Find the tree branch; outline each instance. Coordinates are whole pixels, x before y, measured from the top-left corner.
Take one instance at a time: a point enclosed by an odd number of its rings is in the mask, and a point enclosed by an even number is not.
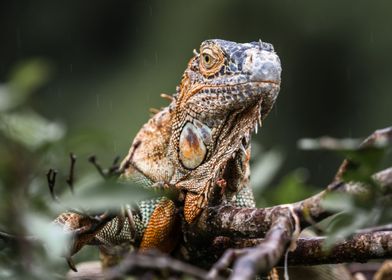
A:
[[[341,182],[331,184],[323,191],[307,199],[288,205],[281,205],[265,208],[244,208],[227,205],[223,205],[208,207],[204,209],[199,219],[192,229],[202,236],[223,236],[234,237],[259,238],[264,237],[272,225],[273,219],[273,213],[279,209],[291,206],[300,219],[301,228],[312,225],[335,213],[328,212],[322,207],[321,202],[328,193],[337,192],[342,192],[352,194],[357,194],[367,192],[366,188],[360,183],[347,183]],[[373,177],[381,186],[384,194],[390,194],[392,191],[392,167],[376,173]]]
[[[234,280],[247,279],[253,279],[258,272],[263,273],[268,273],[277,263],[286,250],[294,235],[295,227],[295,223],[290,209],[287,207],[274,211],[272,219],[273,220],[272,224],[265,237],[256,247],[239,250],[228,249],[224,254],[214,265],[210,271],[209,276],[210,279],[215,279],[220,272],[226,269],[235,261],[232,274],[230,279]]]
[[[392,257],[392,231],[384,231],[380,232],[376,232],[359,234],[354,235],[352,238],[336,243],[329,251],[324,245],[325,238],[302,239],[298,240],[296,251],[289,253],[288,260],[290,265],[311,265],[356,262],[366,262],[373,259],[383,259]]]
[[[341,241],[335,244],[329,249],[324,246],[325,237],[299,238],[296,245],[296,249],[288,254],[288,265],[315,265],[356,262],[366,262],[370,260],[392,258],[392,231],[381,231],[379,232],[372,232],[356,234],[352,237],[346,240]],[[257,246],[263,243],[265,239],[233,239],[228,242],[216,244],[214,248],[220,251],[230,248],[240,249],[244,248]],[[279,266],[285,265],[282,258],[279,262]]]
[[[149,274],[149,279],[153,276],[166,279],[168,275],[191,276],[197,279],[206,279],[207,272],[197,267],[175,259],[156,251],[153,250],[142,253],[131,253],[117,266],[105,272],[105,279],[118,279],[126,275],[144,275]],[[151,271],[155,271],[155,275],[151,275]],[[218,277],[217,280],[222,279]]]

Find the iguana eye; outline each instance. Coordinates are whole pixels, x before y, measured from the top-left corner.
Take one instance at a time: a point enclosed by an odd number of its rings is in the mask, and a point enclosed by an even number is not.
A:
[[[214,59],[210,54],[206,53],[205,53],[203,54],[202,55],[203,63],[205,67],[206,68],[208,69],[212,67],[214,63]]]
[[[206,76],[210,76],[214,74],[219,71],[222,66],[224,62],[224,56],[222,50],[217,46],[213,45],[211,46],[202,46],[201,50],[200,51],[200,70],[202,74]]]

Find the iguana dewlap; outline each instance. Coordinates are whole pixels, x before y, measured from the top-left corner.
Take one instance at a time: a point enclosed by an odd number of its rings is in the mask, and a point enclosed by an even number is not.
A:
[[[183,216],[187,223],[192,223],[198,216],[201,210],[208,204],[213,188],[220,186],[227,201],[239,206],[254,207],[253,195],[249,187],[250,135],[269,113],[279,92],[281,69],[280,61],[271,44],[260,41],[242,44],[223,40],[208,40],[203,42],[189,62],[170,105],[153,116],[141,129],[135,138],[128,154],[121,166],[123,180],[137,180],[149,188],[157,184],[177,190],[181,194],[176,202],[164,197],[158,200],[140,202],[138,211],[134,211],[137,237],[130,235],[127,220],[120,234],[116,231],[118,220],[111,221],[92,238],[77,245],[75,252],[86,243],[117,244],[128,240],[142,249],[157,248],[169,252],[175,245],[175,234],[179,229],[178,221]],[[55,221],[69,228],[78,228],[78,214],[65,213]],[[183,205],[183,215],[177,208],[178,203]]]

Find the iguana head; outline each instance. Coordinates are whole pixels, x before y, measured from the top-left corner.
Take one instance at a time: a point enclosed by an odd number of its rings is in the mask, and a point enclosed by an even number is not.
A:
[[[205,204],[209,188],[218,179],[224,177],[225,169],[230,159],[235,158],[239,151],[243,151],[249,141],[249,136],[252,130],[256,129],[271,109],[279,92],[280,87],[281,63],[271,44],[261,42],[239,43],[221,40],[207,40],[202,43],[199,50],[190,61],[177,90],[177,96],[172,105],[173,112],[171,138],[169,148],[169,155],[178,167],[172,180],[181,188],[187,190],[193,198],[193,205],[197,199],[199,206]]]
[[[187,68],[184,73],[181,83],[177,90],[178,93],[177,110],[191,115],[196,113],[201,114],[196,117],[200,118],[204,118],[208,121],[212,118],[222,120],[233,111],[242,110],[247,107],[263,101],[267,107],[271,107],[278,93],[280,82],[281,67],[279,59],[270,43],[256,42],[242,44],[223,40],[207,40],[202,43],[199,52],[195,51],[195,55],[190,61]]]

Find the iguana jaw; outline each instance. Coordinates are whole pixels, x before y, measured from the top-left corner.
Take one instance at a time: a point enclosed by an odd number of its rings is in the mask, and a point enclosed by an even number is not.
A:
[[[224,179],[231,191],[238,191],[236,188],[238,181],[242,179],[243,174],[243,170],[239,170],[235,171],[241,173],[233,176],[233,165],[237,165],[239,163],[250,159],[250,144],[252,133],[258,133],[258,128],[262,126],[262,122],[272,107],[276,98],[279,86],[272,85],[276,88],[271,94],[269,98],[262,98],[253,104],[245,108],[239,112],[233,113],[233,117],[228,119],[224,126],[225,127],[218,139],[217,144],[219,146],[227,147],[227,153],[216,156],[215,176],[216,180]],[[238,169],[239,166],[235,167]]]
[[[201,209],[205,207],[210,200],[211,191],[222,181],[227,189],[222,189],[222,193],[231,192],[235,193],[246,175],[245,164],[240,163],[249,160],[250,154],[249,145],[252,132],[257,132],[258,127],[271,109],[273,105],[279,90],[279,85],[271,83],[267,85],[263,83],[264,88],[270,88],[260,98],[247,106],[239,110],[233,110],[225,117],[225,121],[221,123],[215,131],[217,137],[214,137],[214,144],[205,160],[201,165],[185,174],[176,184],[181,189],[186,192],[184,212],[185,220],[190,224],[197,216]]]

